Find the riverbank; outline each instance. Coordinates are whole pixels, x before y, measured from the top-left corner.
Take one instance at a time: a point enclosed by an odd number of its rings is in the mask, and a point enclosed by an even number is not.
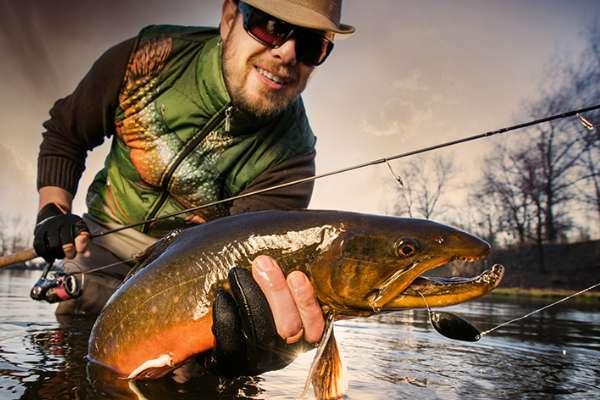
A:
[[[577,290],[571,290],[551,288],[526,288],[504,287],[500,287],[491,292],[488,296],[499,298],[525,298],[523,297],[557,300],[570,296],[577,292]],[[576,296],[568,300],[569,301],[581,303],[600,303],[600,291],[589,291]]]

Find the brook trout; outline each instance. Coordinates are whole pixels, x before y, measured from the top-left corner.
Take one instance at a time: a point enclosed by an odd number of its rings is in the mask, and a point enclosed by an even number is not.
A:
[[[91,332],[88,351],[89,360],[109,368],[122,377],[133,379],[157,377],[195,356],[213,348],[211,305],[215,290],[226,281],[228,270],[235,266],[250,268],[251,261],[259,255],[268,255],[276,259],[286,275],[295,269],[304,272],[313,284],[324,314],[343,316],[365,316],[380,312],[425,307],[457,304],[483,295],[497,286],[502,277],[502,267],[496,267],[472,279],[426,279],[420,275],[454,260],[475,261],[487,255],[490,247],[487,243],[464,232],[432,221],[334,211],[307,210],[303,211],[269,211],[249,213],[223,218],[182,231],[159,255],[131,277],[115,292],[99,316]],[[324,364],[315,369],[332,371],[330,358],[337,358],[337,352],[330,349],[324,352]],[[321,397],[326,397],[338,390],[327,387],[335,384],[324,380]],[[329,338],[327,346],[335,346],[335,341]]]

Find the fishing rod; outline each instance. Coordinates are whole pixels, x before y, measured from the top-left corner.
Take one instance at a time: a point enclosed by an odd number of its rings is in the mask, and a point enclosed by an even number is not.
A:
[[[583,113],[600,109],[600,104],[598,104],[533,120],[502,128],[430,146],[394,155],[373,160],[312,176],[295,180],[265,188],[207,203],[163,216],[151,218],[144,221],[125,225],[112,229],[91,234],[92,239],[136,227],[175,217],[179,215],[253,196],[278,189],[284,188],[347,172],[364,168],[411,156],[428,152],[439,149],[490,137],[501,134],[556,120],[577,116],[587,129],[596,129],[596,126],[583,117]],[[38,256],[33,249],[27,249],[8,256],[0,257],[0,268],[16,263],[30,260]]]

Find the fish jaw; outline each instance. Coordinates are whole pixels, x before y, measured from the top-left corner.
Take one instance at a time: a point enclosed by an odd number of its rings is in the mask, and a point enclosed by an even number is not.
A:
[[[412,282],[406,289],[395,298],[384,305],[382,309],[386,311],[433,307],[443,307],[458,304],[478,298],[485,295],[490,292],[498,286],[503,278],[505,269],[502,265],[496,264],[476,277],[470,278],[427,278],[421,277]]]

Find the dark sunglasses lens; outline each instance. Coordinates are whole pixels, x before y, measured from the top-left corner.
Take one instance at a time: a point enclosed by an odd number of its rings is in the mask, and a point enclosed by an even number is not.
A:
[[[316,32],[304,30],[299,30],[296,34],[296,54],[298,61],[310,66],[318,66],[324,62],[333,48],[333,43],[320,34]]]
[[[242,12],[244,29],[258,40],[271,47],[277,47],[282,45],[289,37],[293,27],[289,24],[267,14],[255,8],[244,3],[240,3],[240,9]]]
[[[298,61],[310,66],[317,66],[324,62],[333,48],[333,43],[327,39],[321,34],[311,30],[299,28],[273,17],[268,14],[245,3],[240,2],[239,6],[243,19],[243,27],[250,35],[263,44],[273,48],[281,46],[293,35],[296,39],[296,54]]]

